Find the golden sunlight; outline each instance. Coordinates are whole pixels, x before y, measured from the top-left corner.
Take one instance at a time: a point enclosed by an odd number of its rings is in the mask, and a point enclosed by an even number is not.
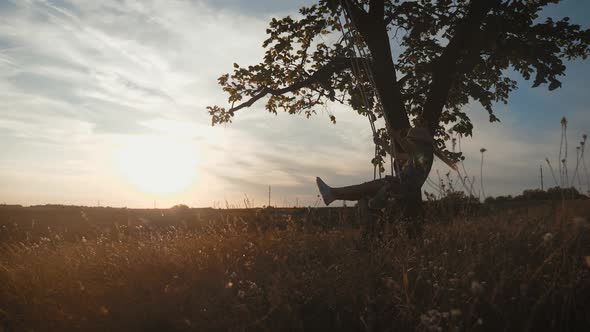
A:
[[[186,189],[195,181],[197,173],[197,146],[186,141],[166,137],[148,136],[141,136],[130,139],[117,150],[115,156],[115,161],[119,169],[123,174],[128,182],[141,191],[154,194],[172,194],[180,192]]]

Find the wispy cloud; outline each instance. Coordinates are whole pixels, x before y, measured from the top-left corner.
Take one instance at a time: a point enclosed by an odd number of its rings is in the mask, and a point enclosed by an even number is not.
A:
[[[341,106],[331,105],[328,109],[337,116],[338,125],[330,124],[325,113],[309,119],[284,115],[270,115],[259,105],[238,115],[234,123],[225,127],[210,127],[205,105],[224,104],[226,98],[216,83],[217,76],[231,69],[232,62],[251,64],[259,61],[263,53],[261,45],[269,16],[293,13],[300,5],[312,2],[240,1],[227,0],[221,1],[114,0],[96,1],[66,0],[13,0],[0,3],[0,150],[0,201],[26,203],[60,202],[92,205],[99,199],[110,205],[150,206],[155,198],[164,206],[183,202],[193,205],[209,205],[216,200],[240,201],[245,193],[262,204],[269,183],[280,199],[312,204],[316,201],[315,176],[320,175],[337,186],[372,179],[372,143],[366,120]],[[515,111],[505,115],[503,123],[492,127],[485,124],[484,112],[473,107],[478,129],[473,139],[463,141],[470,169],[477,165],[481,145],[489,149],[486,170],[490,193],[513,192],[536,181],[530,171],[558,136],[558,126],[540,134],[521,122],[538,123],[521,104],[532,97],[525,90]],[[156,196],[143,193],[127,182],[114,165],[113,157],[128,141],[153,137],[171,138],[182,141],[188,153],[199,154],[198,178],[189,189],[175,195]],[[588,127],[586,103],[579,100],[581,92],[564,91],[572,109],[556,110],[555,115],[579,116],[578,131]],[[581,76],[590,71],[585,64],[577,70]]]

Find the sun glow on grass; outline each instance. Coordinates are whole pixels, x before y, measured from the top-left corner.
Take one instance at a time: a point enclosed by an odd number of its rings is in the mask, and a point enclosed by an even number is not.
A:
[[[180,192],[186,189],[195,182],[197,174],[198,150],[195,145],[183,140],[164,137],[152,136],[148,137],[144,136],[129,139],[115,152],[115,161],[120,171],[129,183],[138,189],[146,193],[157,194],[172,194]]]

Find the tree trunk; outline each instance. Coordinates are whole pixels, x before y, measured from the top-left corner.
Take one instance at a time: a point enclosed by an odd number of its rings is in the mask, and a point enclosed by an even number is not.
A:
[[[424,219],[424,214],[422,198],[421,193],[421,187],[409,193],[401,202],[400,201],[403,210],[402,213],[402,220],[406,225],[406,231],[409,238],[417,238],[421,237],[422,233],[422,227]]]
[[[355,22],[357,28],[370,50],[373,62],[373,73],[375,84],[375,88],[379,94],[387,129],[391,140],[393,141],[392,130],[410,128],[410,122],[401,95],[401,91],[398,85],[388,32],[383,16],[379,13],[376,15],[361,15],[352,9],[349,14]],[[423,217],[421,188],[418,188],[399,201],[402,208],[402,220],[407,223],[408,236],[412,238],[420,236]]]
[[[371,52],[375,66],[374,74],[376,87],[380,96],[384,113],[384,117],[389,130],[397,130],[406,128],[410,128],[410,123],[403,103],[401,98],[400,87],[398,87],[388,34],[384,25],[374,24],[369,31],[366,41]],[[423,217],[421,189],[408,193],[408,196],[398,201],[402,209],[402,215],[401,219],[406,225],[406,230],[409,238],[415,238],[421,236]],[[389,138],[393,141],[393,137]]]
[[[374,23],[369,26],[367,34],[363,36],[371,53],[374,66],[373,69],[373,74],[377,91],[381,101],[385,119],[388,130],[394,129],[397,130],[410,127],[410,124],[405,107],[402,101],[400,88],[398,84],[388,36],[386,28],[384,24]]]
[[[400,219],[405,225],[407,234],[409,238],[416,238],[421,236],[422,232],[422,227],[424,220],[424,214],[422,198],[422,190],[421,187],[408,192],[408,195],[402,199],[397,199],[402,211]],[[395,162],[396,169],[399,169],[399,165]]]

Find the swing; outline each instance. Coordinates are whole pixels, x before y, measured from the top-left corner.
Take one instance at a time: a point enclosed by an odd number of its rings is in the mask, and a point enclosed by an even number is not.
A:
[[[358,31],[353,19],[348,17],[345,13],[344,17],[346,25],[352,26],[354,30],[346,31],[339,15],[339,25],[343,35],[342,37],[345,41],[349,49],[353,50],[355,56],[361,59],[364,70],[377,100],[376,105],[377,111],[381,111],[381,113],[385,115],[382,109],[381,99],[375,83],[372,69],[367,62],[369,58],[364,45],[359,45],[352,36],[353,31]],[[377,141],[379,138],[375,123],[376,119],[373,113],[368,113],[367,117],[372,131],[375,150],[373,165],[373,180],[377,179],[377,173],[382,179],[382,172],[376,161],[379,155],[379,150]],[[368,94],[365,90],[364,86],[360,84],[362,80],[361,75],[361,69],[358,63],[351,59],[351,66],[353,74],[356,79],[364,106],[369,111],[370,105]],[[393,157],[395,154],[395,144],[390,144],[391,148],[390,154],[391,162],[391,175],[395,176],[394,167]],[[349,8],[350,4],[348,0],[341,0],[341,6],[346,6]],[[393,140],[393,136],[386,121],[386,126],[390,135],[390,139]],[[357,36],[356,40],[361,40]]]
[[[374,199],[378,196],[386,197],[390,187],[396,191],[396,196],[404,196],[400,191],[400,187],[414,188],[418,182],[420,187],[424,181],[422,177],[427,177],[428,173],[432,164],[434,148],[432,138],[426,128],[410,128],[405,138],[400,137],[392,128],[386,112],[384,112],[381,98],[375,82],[374,73],[369,63],[369,57],[365,45],[358,36],[352,35],[357,29],[353,17],[349,17],[345,12],[344,17],[348,32],[345,28],[340,15],[338,15],[338,23],[343,34],[342,39],[354,54],[354,59],[351,59],[351,67],[353,75],[357,81],[358,90],[365,108],[368,112],[367,116],[373,135],[373,140],[375,144],[375,157],[373,161],[373,182],[381,182],[382,190],[374,190],[375,186],[348,186],[348,193],[342,192],[343,188],[331,188],[318,178],[317,183],[325,203],[328,204],[332,201],[330,191],[334,189],[339,190],[341,199],[358,199],[353,190],[357,189]],[[379,153],[379,135],[375,125],[376,119],[374,113],[370,112],[371,105],[370,98],[375,98],[374,111],[383,114],[385,121],[385,128],[390,137],[389,151],[391,166],[391,179],[395,181],[397,185],[389,184],[377,180],[377,173],[381,181],[383,174],[381,166],[377,172]],[[373,95],[369,95],[362,83],[363,79],[367,80],[373,90]],[[402,158],[405,162],[404,171],[400,172],[400,162],[394,162],[394,158]],[[404,148],[404,157],[397,153],[396,148],[397,143]],[[342,0],[340,4],[344,8],[345,6],[350,10],[350,0]],[[427,145],[427,150],[416,150],[418,146],[424,147],[425,141]],[[426,174],[422,168],[416,172],[416,167],[421,168],[427,167]],[[410,144],[412,141],[419,142],[418,145]],[[366,76],[362,77],[362,69]],[[421,166],[417,165],[417,159]],[[407,185],[403,182],[408,181]],[[441,159],[447,163],[445,159]]]
[[[382,179],[382,169],[377,162],[379,155],[379,148],[377,142],[379,138],[375,123],[376,119],[375,115],[370,111],[370,104],[367,92],[362,84],[361,69],[358,63],[351,59],[351,66],[353,74],[356,79],[360,94],[366,110],[369,112],[367,116],[373,136],[373,141],[375,145],[373,164],[373,180],[377,180],[377,173]],[[353,50],[355,56],[361,59],[366,74],[375,96],[377,100],[376,105],[377,110],[384,114],[379,93],[376,87],[372,69],[367,62],[368,56],[364,45],[358,45],[352,35],[353,31],[346,31],[339,15],[338,20],[343,35],[342,37],[346,43],[349,49]],[[376,211],[370,207],[368,198],[363,198],[358,201],[358,222],[365,230],[363,233],[366,237],[374,228],[376,216]],[[390,138],[390,152],[391,176],[393,177],[400,172],[396,169],[394,161],[395,149],[394,137],[386,119],[386,125]],[[357,30],[353,20],[345,14],[344,17],[346,25],[353,27],[355,31]],[[376,196],[385,196],[387,189],[385,185]],[[320,190],[327,185],[319,178],[317,179]],[[343,0],[344,3],[341,2],[341,6],[350,6],[348,0]]]

